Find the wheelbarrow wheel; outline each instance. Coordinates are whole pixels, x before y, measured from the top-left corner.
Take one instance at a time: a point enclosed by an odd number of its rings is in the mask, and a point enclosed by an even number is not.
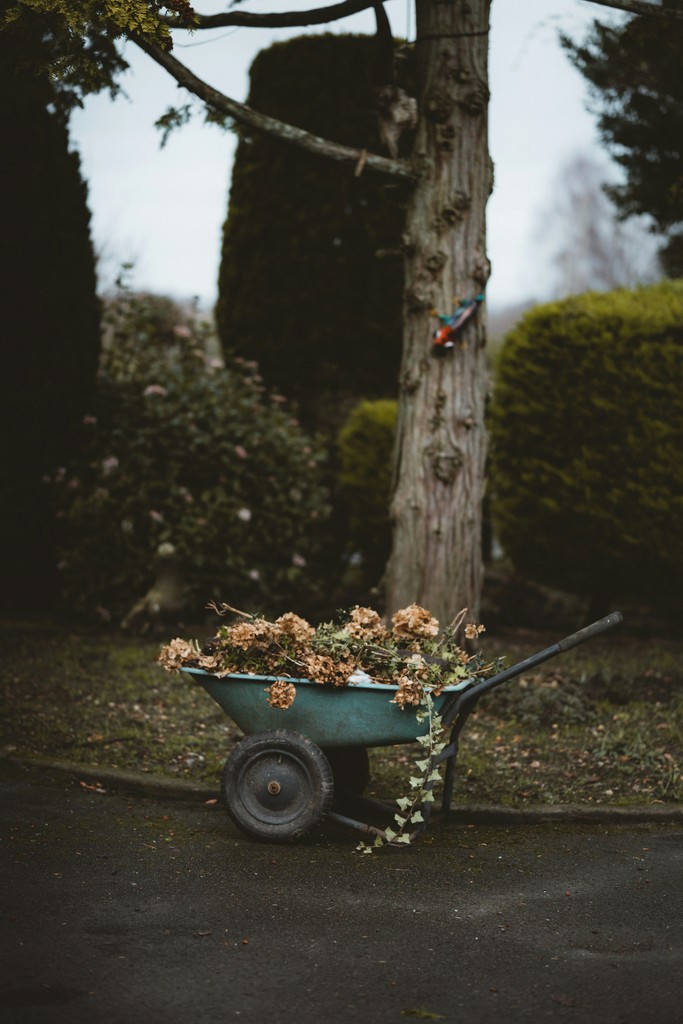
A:
[[[334,787],[332,770],[322,750],[304,735],[286,730],[275,730],[247,736],[238,743],[225,763],[222,780],[222,793],[230,817],[243,830],[257,839],[270,842],[292,841],[300,838],[325,816],[332,803]]]

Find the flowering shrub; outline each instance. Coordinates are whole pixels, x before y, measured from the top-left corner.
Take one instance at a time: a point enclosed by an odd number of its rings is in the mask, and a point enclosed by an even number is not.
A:
[[[281,397],[266,391],[254,363],[238,360],[226,364],[209,356],[209,326],[198,326],[166,299],[122,293],[112,305],[100,369],[97,407],[84,419],[81,455],[76,465],[58,470],[53,479],[63,531],[61,566],[64,596],[72,608],[118,619],[154,581],[154,559],[160,545],[172,543],[186,607],[196,614],[210,596],[218,600],[227,593],[244,604],[272,608],[295,599],[301,602],[314,596],[314,566],[318,545],[318,528],[327,515],[326,493],[320,481],[321,453],[302,431]]]

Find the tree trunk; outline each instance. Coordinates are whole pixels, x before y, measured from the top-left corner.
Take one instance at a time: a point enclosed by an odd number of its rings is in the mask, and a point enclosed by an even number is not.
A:
[[[458,299],[470,299],[484,291],[490,272],[485,239],[485,206],[492,187],[492,167],[488,151],[488,36],[490,0],[416,0],[419,122],[414,156],[420,176],[407,211],[403,346],[395,466],[395,488],[391,510],[394,531],[392,552],[387,570],[387,612],[416,602],[428,608],[446,626],[464,606],[477,616],[482,582],[481,536],[486,448],[484,413],[486,391],[485,332],[483,308],[456,339],[455,347],[436,357],[432,338],[437,323],[432,312],[451,313]]]

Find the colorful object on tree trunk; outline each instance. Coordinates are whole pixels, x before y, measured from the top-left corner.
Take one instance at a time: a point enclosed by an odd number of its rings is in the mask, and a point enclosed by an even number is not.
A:
[[[463,329],[467,323],[471,321],[476,314],[481,303],[484,299],[484,295],[480,294],[472,299],[466,300],[460,300],[453,313],[447,316],[436,314],[442,326],[433,333],[433,340],[435,351],[445,351],[454,347],[456,337]]]

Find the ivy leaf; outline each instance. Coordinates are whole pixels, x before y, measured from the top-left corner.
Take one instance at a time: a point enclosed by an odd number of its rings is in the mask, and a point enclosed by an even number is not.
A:
[[[415,823],[424,822],[424,818],[420,810],[416,810],[413,814],[410,819],[410,823]]]
[[[396,843],[410,844],[410,836],[407,834],[403,834],[398,836],[395,840]]]
[[[427,782],[437,782],[441,781],[441,775],[438,769],[434,769],[428,777]]]
[[[395,800],[401,810],[406,811],[411,804],[410,798],[406,797],[402,797]]]
[[[389,827],[385,827],[384,833],[386,840],[390,842],[395,839],[398,833]]]
[[[409,780],[409,785],[410,783],[411,788],[417,788],[421,787],[422,783],[422,779],[418,777],[411,776]]]
[[[429,765],[430,759],[424,759],[422,760],[418,760],[414,763],[419,770],[425,772]]]

